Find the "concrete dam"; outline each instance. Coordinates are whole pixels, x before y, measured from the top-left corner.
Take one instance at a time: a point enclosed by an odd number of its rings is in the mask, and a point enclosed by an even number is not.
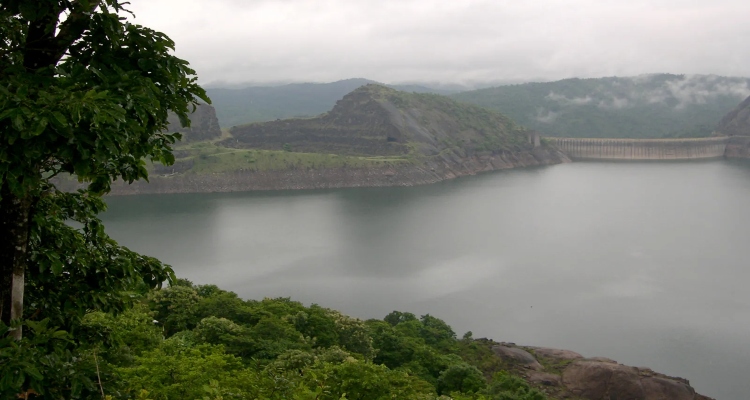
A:
[[[677,139],[613,139],[591,138],[569,138],[545,137],[544,141],[557,148],[572,159],[585,160],[683,160],[717,158],[724,157],[730,137],[722,137]]]

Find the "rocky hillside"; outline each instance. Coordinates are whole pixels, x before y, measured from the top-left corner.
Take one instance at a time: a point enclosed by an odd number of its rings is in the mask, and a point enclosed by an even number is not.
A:
[[[591,79],[568,79],[554,82],[528,83],[477,90],[451,95],[454,99],[479,105],[504,113],[518,123],[551,136],[574,137],[621,138],[697,137],[710,135],[717,121],[750,93],[750,79],[746,78],[705,75],[688,75],[654,74],[632,77],[615,77]]]
[[[361,87],[343,97],[330,112],[316,118],[283,120],[235,127],[230,130],[233,138],[223,141],[224,146],[292,151],[370,156],[394,156],[411,155],[417,157],[438,157],[449,162],[481,153],[518,152],[531,149],[526,132],[504,116],[475,106],[462,104],[440,95],[408,93],[373,84]]]
[[[169,117],[169,126],[168,130],[171,132],[180,132],[183,136],[183,142],[191,142],[215,139],[221,137],[221,131],[216,114],[216,110],[211,105],[203,104],[198,104],[194,112],[190,114],[191,126],[187,128],[182,127],[177,116],[171,113]]]
[[[732,158],[750,158],[750,97],[748,97],[735,108],[722,118],[715,131],[715,134],[722,135],[731,136],[726,148],[725,157]]]
[[[235,127],[230,130],[230,137],[219,142],[186,143],[175,148],[176,164],[168,167],[153,167],[150,183],[138,182],[113,188],[113,193],[125,194],[334,188],[349,187],[414,186],[492,170],[553,164],[570,161],[564,154],[544,144],[535,148],[529,141],[527,132],[505,116],[476,106],[460,103],[440,95],[407,93],[378,85],[366,85],[344,96],[328,113],[316,118],[281,120]]]
[[[575,399],[598,400],[621,399],[644,400],[654,399],[685,400],[712,400],[711,398],[697,393],[688,380],[659,373],[645,367],[635,367],[624,365],[605,357],[586,358],[574,351],[541,347],[518,346],[513,343],[499,343],[486,339],[477,339],[476,346],[484,349],[484,353],[499,358],[495,368],[499,370],[505,370],[522,377],[533,386],[541,390],[548,395],[550,399]]]
[[[750,136],[750,97],[748,97],[735,108],[722,118],[716,129],[717,134],[732,136]]]

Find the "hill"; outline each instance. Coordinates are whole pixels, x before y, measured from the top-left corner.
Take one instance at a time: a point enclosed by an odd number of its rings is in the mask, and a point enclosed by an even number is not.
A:
[[[112,192],[121,194],[230,191],[348,187],[407,186],[430,183],[491,170],[552,164],[569,161],[565,155],[546,145],[535,147],[529,142],[529,133],[501,114],[435,94],[401,92],[384,86],[369,84],[357,89],[340,99],[329,112],[314,118],[299,118],[236,126],[229,130],[229,137],[219,141],[183,143],[176,147],[174,165],[166,167],[153,165],[150,183],[137,182],[116,187]]]
[[[359,88],[343,97],[330,112],[315,118],[282,120],[234,127],[230,131],[233,137],[222,142],[225,146],[274,150],[284,149],[302,152],[327,153],[368,156],[440,156],[447,160],[470,156],[477,152],[521,151],[529,148],[527,134],[507,117],[475,106],[459,103],[444,96],[429,94],[406,93],[375,84],[370,84]]]
[[[750,95],[750,79],[707,75],[685,75],[656,74],[633,77],[615,77],[592,79],[569,79],[553,82],[511,85],[465,92],[452,95],[454,99],[479,105],[502,112],[520,124],[552,136],[572,137],[633,138],[692,137],[709,136],[720,118],[735,106],[739,100]]]
[[[276,86],[236,88],[209,88],[207,92],[217,110],[218,118],[222,127],[230,127],[255,122],[261,122],[296,117],[312,117],[330,110],[337,101],[346,94],[361,86],[377,82],[367,79],[357,78],[328,83],[299,83]],[[450,93],[455,91],[438,88],[433,88],[416,84],[407,85],[392,85],[397,89],[415,92]]]
[[[735,108],[722,118],[715,131],[719,134],[731,136],[750,136],[750,97],[748,97]]]
[[[750,97],[748,97],[735,108],[723,117],[716,128],[715,134],[722,135],[731,136],[726,148],[725,156],[735,158],[750,158]]]

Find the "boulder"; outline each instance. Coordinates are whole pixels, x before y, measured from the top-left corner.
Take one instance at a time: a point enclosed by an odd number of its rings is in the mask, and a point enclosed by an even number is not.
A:
[[[535,357],[525,350],[515,347],[511,347],[500,344],[492,347],[493,352],[504,361],[511,364],[518,365],[534,370],[539,371],[543,370],[543,366],[537,361]]]
[[[656,373],[648,369],[642,369],[611,362],[611,360],[603,361],[588,359],[574,362],[567,367],[562,374],[562,383],[571,394],[589,400],[629,399],[634,400],[686,400],[707,399],[707,397],[697,394],[685,379],[670,377]]]
[[[548,358],[556,361],[575,360],[584,358],[581,354],[568,350],[540,347],[532,347],[537,357]]]

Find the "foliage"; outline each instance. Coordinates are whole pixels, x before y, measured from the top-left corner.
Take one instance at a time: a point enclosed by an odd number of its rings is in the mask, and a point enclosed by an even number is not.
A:
[[[465,363],[452,365],[440,373],[438,380],[438,392],[447,394],[452,392],[469,393],[473,393],[482,389],[487,385],[481,372],[475,367]]]
[[[120,179],[129,182],[147,177],[145,159],[169,164],[174,161],[170,148],[180,135],[166,133],[168,111],[173,111],[186,125],[189,107],[197,102],[196,96],[208,101],[187,63],[171,54],[175,44],[162,33],[126,21],[127,11],[119,0],[76,1],[30,1],[13,0],[0,3],[0,29],[4,34],[0,46],[0,212],[3,222],[0,232],[0,315],[7,326],[12,319],[31,318],[37,320],[49,317],[57,324],[72,328],[86,309],[121,310],[128,304],[126,292],[143,284],[152,288],[170,277],[171,270],[153,258],[143,257],[119,246],[106,236],[96,215],[105,209],[99,197],[108,191],[113,180]],[[89,185],[78,193],[62,193],[55,188],[53,177],[66,173]],[[21,329],[11,331],[20,339]]]
[[[444,321],[429,315],[418,317],[410,313],[394,311],[383,320],[362,321],[317,305],[306,306],[287,298],[244,300],[213,285],[197,286],[188,281],[176,280],[172,286],[136,297],[135,305],[118,314],[93,311],[82,317],[75,338],[44,323],[29,322],[29,334],[20,342],[6,338],[0,349],[0,368],[6,393],[19,393],[30,387],[42,387],[59,397],[72,398],[96,396],[99,378],[106,395],[116,398],[132,398],[158,400],[191,398],[232,399],[260,398],[269,399],[436,399],[440,394],[455,399],[545,400],[544,396],[521,379],[502,372],[488,382],[486,372],[475,365],[470,338],[456,339],[452,329]],[[157,315],[164,321],[198,321],[171,335],[166,323],[153,323]],[[201,316],[211,309],[221,310],[223,316]],[[21,372],[24,379],[8,383]],[[189,304],[183,310],[177,304]],[[31,363],[29,359],[46,361]],[[239,319],[226,318],[235,314]]]
[[[86,398],[99,369],[97,352],[107,348],[106,344],[131,341],[133,354],[152,347],[158,338],[149,335],[145,318],[129,320],[134,335],[117,335],[96,330],[101,327],[120,329],[111,316],[129,309],[135,297],[173,277],[172,269],[153,258],[140,255],[120,246],[107,236],[97,215],[106,209],[101,197],[115,180],[131,181],[147,178],[146,161],[173,163],[172,146],[180,135],[166,132],[168,112],[174,112],[185,125],[188,113],[198,98],[209,101],[186,61],[173,56],[174,44],[166,35],[126,20],[128,3],[117,0],[38,1],[10,0],[0,2],[0,199],[0,326],[0,365],[4,369],[2,393],[43,393],[46,398]],[[70,193],[56,189],[56,177],[66,175],[85,183],[87,188]],[[102,312],[87,319],[87,312]],[[22,327],[27,327],[27,337],[22,336]]]
[[[52,399],[82,398],[97,391],[91,377],[95,368],[91,355],[77,349],[70,334],[50,325],[49,319],[39,321],[25,321],[27,335],[21,340],[16,340],[7,334],[10,327],[0,323],[0,398],[11,398],[20,393],[36,393]]]

